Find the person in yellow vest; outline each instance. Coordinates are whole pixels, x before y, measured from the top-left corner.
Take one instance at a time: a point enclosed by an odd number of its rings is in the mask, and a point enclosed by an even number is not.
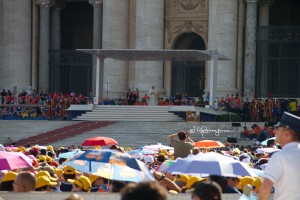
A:
[[[295,100],[292,100],[289,104],[290,113],[294,114],[295,116],[297,109],[297,105]]]

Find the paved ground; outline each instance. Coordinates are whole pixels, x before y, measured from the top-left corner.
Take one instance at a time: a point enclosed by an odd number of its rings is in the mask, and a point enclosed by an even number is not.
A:
[[[211,131],[208,133],[205,132],[202,134],[198,132],[191,134],[192,140],[211,139],[218,140],[222,142],[226,141],[227,137],[235,136],[237,131],[242,131],[241,127],[236,131],[229,122],[224,123],[218,122],[219,123],[209,122],[204,123],[188,122],[117,122],[117,123],[98,129],[70,138],[51,144],[56,147],[73,145],[78,146],[87,138],[98,136],[102,136],[111,137],[118,141],[120,146],[136,148],[148,144],[154,144],[158,143],[167,144],[167,135],[179,130],[189,130],[194,128],[193,126],[199,127],[203,130],[209,129],[210,130],[216,130],[227,131],[227,133],[223,132],[217,134]],[[9,136],[13,141],[62,127],[72,124],[79,123],[72,121],[20,121],[6,120],[8,121],[0,120],[0,143],[4,143]],[[242,145],[247,144],[253,144],[253,141],[239,141],[238,144]],[[254,123],[249,123],[245,123],[249,127]],[[263,123],[257,123],[262,127]],[[243,121],[242,126],[246,125]]]

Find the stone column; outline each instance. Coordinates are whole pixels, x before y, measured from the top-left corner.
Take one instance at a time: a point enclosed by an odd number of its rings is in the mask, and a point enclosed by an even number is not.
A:
[[[2,73],[3,68],[2,70],[3,66],[3,58],[2,54],[3,44],[3,32],[1,29],[0,34],[0,90],[2,91],[3,84],[2,81],[3,80],[2,76],[3,72]],[[3,0],[0,0],[0,27],[3,27]]]
[[[64,7],[64,2],[61,0],[56,0],[52,9],[51,10],[51,41],[50,46],[51,44],[51,50],[60,50],[61,48],[61,32],[60,15],[61,11]]]
[[[30,84],[31,51],[31,0],[3,0],[3,25],[0,27],[5,27],[0,31],[3,31],[3,61],[1,78],[3,82],[2,88],[9,89],[13,92],[17,92],[18,93],[24,89],[25,91]]]
[[[259,26],[269,26],[269,8],[274,2],[274,0],[260,0],[259,5]]]
[[[93,49],[101,49],[102,47],[102,28],[103,10],[103,0],[89,0],[89,2],[93,7]],[[92,91],[94,95],[96,92],[96,70],[97,66],[96,58],[93,58],[92,78]],[[103,66],[104,65],[100,66],[103,67]]]
[[[129,45],[129,0],[104,0],[103,3],[103,49],[128,49]],[[104,90],[104,97],[108,96],[113,98],[125,95],[128,89],[128,62],[110,59],[105,59],[104,64],[104,85],[109,84],[109,91]]]
[[[40,12],[39,43],[39,91],[44,91],[44,92],[49,90],[49,59],[50,39],[50,7],[53,5],[54,1],[52,0],[36,0],[36,4],[40,6]]]
[[[265,27],[269,26],[269,7],[273,4],[273,0],[260,0],[259,5],[259,26],[261,27]],[[263,96],[267,96],[267,95],[269,91],[267,91],[268,89],[268,57],[264,58],[266,59],[261,60],[261,66],[260,81],[259,79],[260,85],[260,95]],[[265,43],[264,46],[261,46],[261,51],[268,55],[268,43]],[[268,35],[268,30],[266,33],[267,37]]]
[[[243,64],[244,50],[244,39],[245,21],[245,0],[239,0],[238,3],[238,25],[237,52],[237,88],[239,96],[242,96],[243,92],[243,79],[244,75],[243,70],[244,62]]]
[[[136,49],[154,49],[158,50],[163,49],[164,39],[164,1],[160,0],[142,0],[144,1],[137,0],[136,3]],[[136,62],[135,73],[135,87],[139,88],[142,93],[148,93],[149,89],[154,85],[156,90],[160,93],[164,93],[163,84],[163,62],[159,61],[147,61],[145,62]]]
[[[238,7],[238,0],[209,0],[209,25],[208,29],[209,33],[208,40],[208,50],[216,50],[222,54],[232,59],[231,61],[219,61],[218,64],[217,69],[219,76],[218,75],[216,97],[221,97],[226,96],[226,94],[237,93],[236,84],[236,67],[237,45],[237,25],[238,21],[237,17]],[[207,79],[205,92],[207,93],[210,92],[209,89],[211,73],[212,73],[211,64],[208,64],[206,69],[207,73],[206,75]]]
[[[38,42],[39,28],[39,7],[36,6],[35,1],[36,0],[31,0],[32,2],[32,6],[31,4],[32,10],[32,24],[31,31],[32,29],[32,34],[31,39],[32,37],[31,46],[31,82],[32,90],[36,90],[37,92],[38,84],[38,50],[39,46]]]
[[[51,29],[50,42],[50,49],[53,50],[60,50],[61,48],[61,30],[60,15],[61,11],[64,7],[65,6],[63,1],[61,0],[55,0],[50,14],[51,16],[51,22],[50,27],[51,25],[50,31]],[[53,87],[51,89],[56,92],[62,91],[61,90],[60,85],[61,74],[60,73],[60,68],[59,66],[52,70],[51,69],[52,73],[48,75],[51,76],[52,84]],[[61,56],[58,52],[52,55],[52,59],[59,61],[61,60]]]
[[[245,0],[247,3],[246,8],[247,6],[246,13],[246,25],[245,42],[245,46],[244,77],[244,96],[248,97],[252,97],[255,93],[255,89],[256,67],[256,37],[257,15],[257,4],[258,0]]]

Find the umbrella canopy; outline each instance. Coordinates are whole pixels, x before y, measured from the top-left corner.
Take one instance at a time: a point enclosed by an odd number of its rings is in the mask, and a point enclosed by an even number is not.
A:
[[[202,140],[194,143],[195,147],[202,148],[216,148],[225,147],[224,144],[218,141],[210,140]]]
[[[130,167],[134,169],[141,170],[143,169],[143,165],[142,167],[138,161],[134,158],[133,158],[128,154],[117,151],[105,149],[101,150],[89,150],[84,153],[77,158],[75,159],[78,160],[84,160],[89,162],[90,163],[90,167],[89,171],[91,172],[95,170],[96,169],[92,169],[93,165],[98,162],[99,163],[106,163]],[[98,167],[97,165],[96,168]]]
[[[99,145],[100,146],[117,145],[119,143],[112,138],[104,137],[97,136],[99,137],[94,137],[86,139],[82,144],[82,146],[95,146]]]
[[[113,180],[124,181],[136,182],[149,181],[154,181],[154,177],[153,176],[149,171],[150,170],[145,171],[141,171],[133,169],[129,167],[127,167],[116,165],[106,164],[101,167],[97,168],[99,169],[92,175],[97,175],[107,179]]]
[[[261,148],[263,149],[265,153],[271,153],[279,151],[280,151],[282,150],[275,148],[269,147],[267,148]]]
[[[157,154],[158,152],[158,151],[147,149],[142,147],[139,149],[135,149],[128,152],[126,152],[130,155],[134,155],[136,153],[141,153],[143,155],[150,155]]]
[[[179,160],[167,169],[166,171],[175,174],[188,174],[202,176],[214,175],[229,176],[256,176],[251,169],[247,164],[241,162],[214,152],[210,152],[208,153],[202,153]]]
[[[272,137],[272,138],[267,139],[261,142],[261,145],[267,146],[267,142],[270,140],[275,140],[276,142],[276,137]]]
[[[0,170],[10,170],[23,168],[32,166],[32,160],[27,156],[20,152],[8,152],[0,151]]]
[[[158,151],[163,149],[168,150],[174,150],[174,148],[169,146],[163,145],[159,143],[160,144],[152,145],[148,145],[144,146],[144,148],[155,151]]]
[[[159,170],[157,171],[162,172],[166,172],[167,169],[175,163],[178,161],[171,160],[167,160],[165,161],[159,166]]]
[[[59,154],[58,158],[59,157],[60,158],[71,159],[78,155],[80,155],[84,153],[84,151],[79,150],[75,150],[73,151]]]
[[[70,166],[82,172],[89,173],[96,175],[113,180],[128,181],[137,182],[150,180],[154,180],[152,175],[144,163],[135,159],[131,157],[127,154],[116,151],[110,150],[89,150],[77,158],[71,161],[64,163],[63,166]]]

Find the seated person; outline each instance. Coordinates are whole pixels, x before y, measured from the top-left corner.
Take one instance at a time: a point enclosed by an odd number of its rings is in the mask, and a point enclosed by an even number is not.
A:
[[[249,138],[251,133],[250,134],[250,130],[245,126],[244,125],[244,130],[240,132],[240,139],[244,139],[243,140],[246,138]]]

